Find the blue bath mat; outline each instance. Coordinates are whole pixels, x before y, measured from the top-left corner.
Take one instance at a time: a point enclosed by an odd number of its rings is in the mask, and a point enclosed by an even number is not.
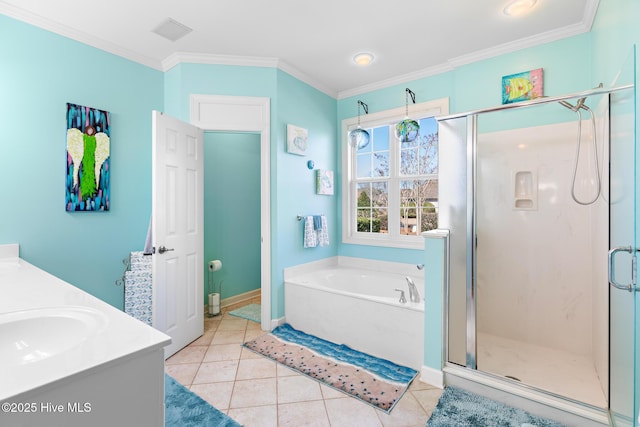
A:
[[[544,418],[533,415],[523,410],[512,407],[455,387],[447,386],[426,425],[428,427],[467,427],[471,426],[496,427],[564,427],[564,425]]]
[[[241,425],[180,384],[169,375],[165,374],[165,427],[241,427]]]
[[[261,323],[261,304],[250,304],[229,312],[229,314],[234,316],[243,318],[257,323]]]

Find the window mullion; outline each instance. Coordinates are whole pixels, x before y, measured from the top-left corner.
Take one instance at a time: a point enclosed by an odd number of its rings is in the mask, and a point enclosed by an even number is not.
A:
[[[390,157],[389,162],[390,166],[389,187],[389,209],[388,213],[389,237],[396,240],[400,235],[400,214],[399,210],[400,200],[399,183],[400,143],[394,133],[394,126],[389,126]]]

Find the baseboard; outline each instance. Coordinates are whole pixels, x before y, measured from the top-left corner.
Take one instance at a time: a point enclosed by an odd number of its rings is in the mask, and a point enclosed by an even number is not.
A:
[[[282,325],[286,322],[284,317],[280,317],[282,318],[275,319],[271,319],[271,330],[272,330],[278,326]]]
[[[260,288],[247,292],[227,298],[221,300],[220,304],[222,309],[224,308],[256,298],[261,296],[261,290]],[[204,313],[209,313],[208,306],[208,302],[204,308]]]
[[[444,388],[444,375],[442,370],[440,370],[426,366],[422,366],[421,370],[420,381],[424,382],[435,387],[442,389]]]
[[[227,298],[221,300],[221,308],[223,308],[239,303],[256,298],[261,296],[261,290],[260,288],[247,292]]]

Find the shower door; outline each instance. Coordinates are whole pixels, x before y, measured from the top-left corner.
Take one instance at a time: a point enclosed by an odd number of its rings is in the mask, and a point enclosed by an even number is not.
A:
[[[610,189],[610,277],[611,284],[610,289],[610,399],[609,406],[612,426],[635,426],[638,418],[638,390],[636,389],[638,366],[637,336],[638,326],[638,303],[639,293],[633,290],[619,289],[631,285],[635,280],[637,241],[637,188],[636,157],[638,150],[634,131],[636,123],[636,95],[633,89],[611,94],[610,127],[610,156],[611,166]],[[635,49],[621,71],[619,84],[635,83]],[[615,248],[627,248],[616,252]]]
[[[574,168],[577,139],[577,114],[555,102],[525,108],[486,113],[478,117],[476,149],[473,258],[476,310],[476,352],[477,370],[517,385],[526,386],[602,409],[603,415],[607,407],[605,389],[609,386],[601,381],[607,372],[607,300],[606,259],[608,247],[607,203],[601,199],[587,207],[573,200],[572,172]],[[581,155],[574,193],[580,201],[593,199],[596,192],[596,175],[585,160],[590,159],[592,132],[585,123]],[[606,98],[592,95],[584,102],[599,116],[606,116]],[[598,147],[605,147],[605,137],[596,139]],[[596,120],[601,136],[604,132],[601,118]]]

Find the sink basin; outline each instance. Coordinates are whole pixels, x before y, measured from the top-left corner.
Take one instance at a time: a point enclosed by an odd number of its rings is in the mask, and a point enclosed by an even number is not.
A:
[[[88,307],[75,307],[65,306],[34,309],[0,314],[0,362],[14,366],[35,363],[71,350],[78,346],[104,328],[108,322],[105,315],[99,311]]]

